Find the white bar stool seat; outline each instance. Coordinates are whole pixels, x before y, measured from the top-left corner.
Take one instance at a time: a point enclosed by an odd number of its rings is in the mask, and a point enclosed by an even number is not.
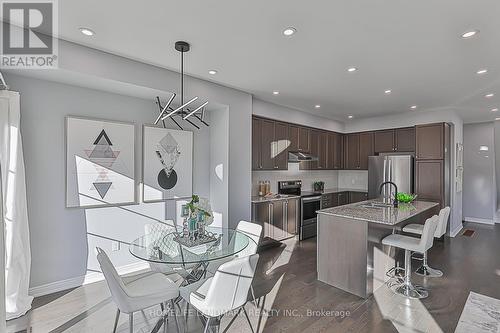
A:
[[[416,274],[427,277],[440,277],[443,275],[442,271],[429,267],[428,262],[427,250],[423,255],[423,262],[421,266],[415,271]],[[439,219],[434,238],[441,238],[446,232],[448,220],[450,213],[450,207],[446,207],[441,209],[439,215]],[[424,225],[420,224],[407,224],[403,229],[404,232],[413,234],[422,235],[424,227]]]
[[[411,281],[411,252],[425,253],[428,249],[432,247],[434,237],[433,236],[437,227],[438,221],[438,216],[436,215],[426,220],[422,233],[422,238],[417,238],[399,234],[393,234],[386,237],[382,240],[382,244],[397,247],[405,250],[405,273],[404,282],[400,286],[396,288],[395,292],[406,297],[420,299],[428,296],[428,292],[419,286],[414,286]]]

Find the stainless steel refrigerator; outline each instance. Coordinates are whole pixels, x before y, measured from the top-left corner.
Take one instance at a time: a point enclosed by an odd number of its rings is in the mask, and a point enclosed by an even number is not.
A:
[[[369,199],[374,199],[380,197],[386,197],[386,191],[394,191],[394,188],[389,185],[384,186],[382,194],[379,191],[381,184],[386,181],[391,181],[396,184],[398,188],[398,192],[414,193],[414,158],[410,155],[387,155],[383,156],[369,156],[368,161],[368,193]]]

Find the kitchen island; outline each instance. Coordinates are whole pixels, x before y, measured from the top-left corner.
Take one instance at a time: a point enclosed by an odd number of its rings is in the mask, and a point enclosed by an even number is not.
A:
[[[396,258],[399,254],[395,249],[381,244],[382,239],[390,234],[400,232],[407,223],[424,223],[427,218],[439,213],[439,207],[438,203],[422,201],[415,201],[410,204],[401,204],[396,208],[376,200],[369,200],[352,204],[320,210],[318,211],[317,264],[318,280],[364,298],[368,297],[375,290],[388,280],[387,272],[395,265]]]

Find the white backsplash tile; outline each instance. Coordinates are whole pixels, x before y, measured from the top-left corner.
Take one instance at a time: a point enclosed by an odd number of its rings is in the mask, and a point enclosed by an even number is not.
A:
[[[325,188],[332,188],[339,187],[338,182],[338,175],[339,171],[331,170],[299,170],[299,163],[288,163],[288,170],[278,171],[252,171],[252,195],[258,195],[258,182],[267,180],[270,181],[271,188],[271,192],[277,193],[277,181],[296,180],[302,180],[302,191],[309,191],[313,190],[313,183],[316,181],[321,181],[325,182]]]
[[[364,170],[339,170],[338,173],[338,187],[345,188],[350,188],[364,190],[368,190],[368,171]]]

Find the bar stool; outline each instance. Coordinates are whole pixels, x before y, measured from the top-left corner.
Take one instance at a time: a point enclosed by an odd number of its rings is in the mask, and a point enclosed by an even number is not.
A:
[[[414,272],[420,276],[429,277],[440,277],[443,275],[442,271],[432,268],[428,266],[428,261],[427,250],[423,255],[423,262],[421,266]],[[439,215],[439,219],[434,238],[440,238],[446,233],[447,225],[450,213],[450,207],[446,207],[441,209]],[[416,234],[421,235],[423,231],[424,226],[421,224],[409,224],[403,228],[404,232]]]
[[[411,281],[411,252],[425,253],[433,244],[434,236],[437,226],[439,217],[436,215],[426,220],[424,225],[421,238],[412,237],[399,234],[393,234],[386,237],[382,240],[382,244],[397,247],[405,250],[405,273],[404,282],[400,286],[396,288],[395,292],[407,297],[420,299],[428,296],[428,292],[421,287],[413,285]]]

